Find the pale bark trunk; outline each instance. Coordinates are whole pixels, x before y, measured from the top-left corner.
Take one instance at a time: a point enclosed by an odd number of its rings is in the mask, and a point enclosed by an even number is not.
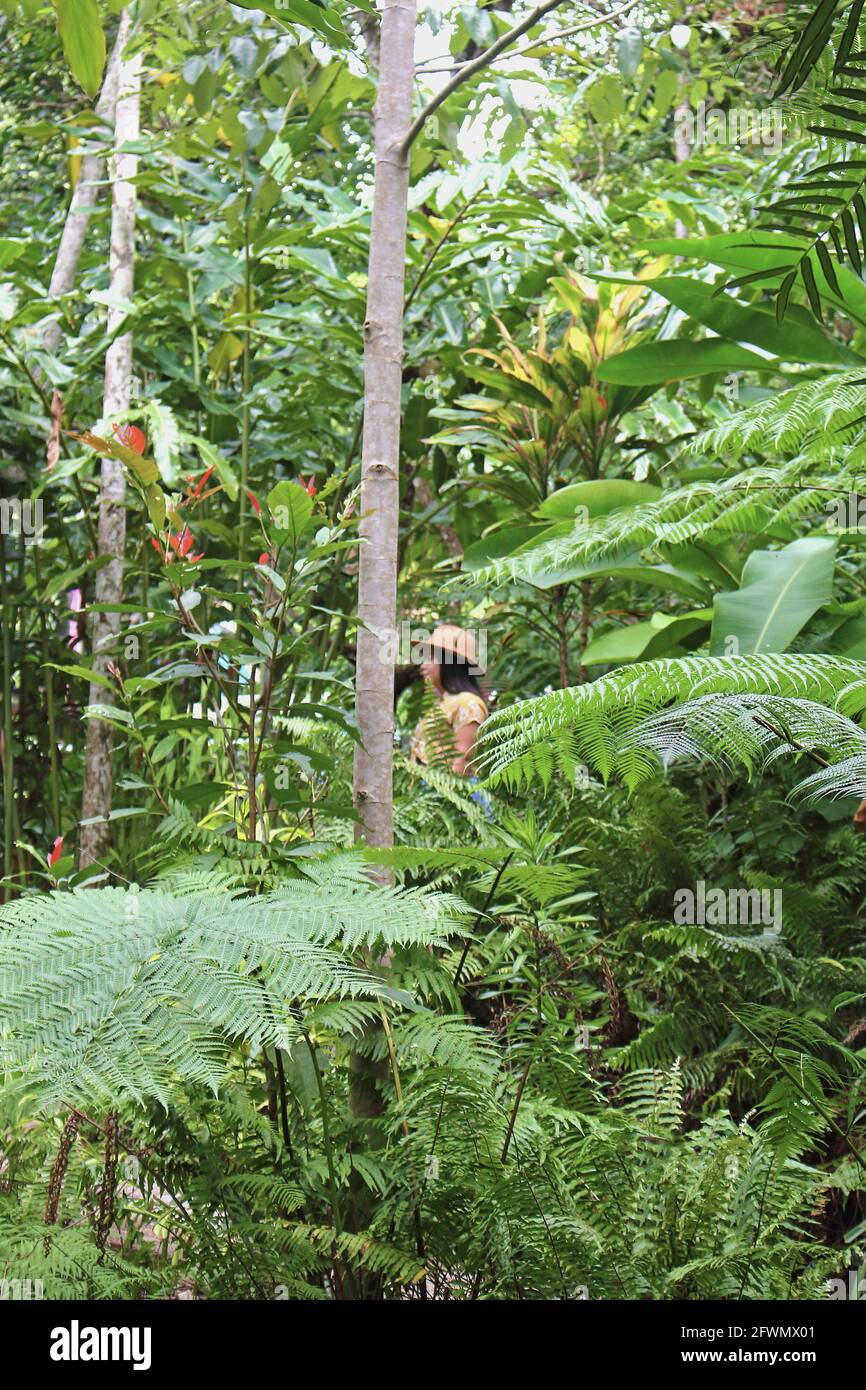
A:
[[[66,218],[47,293],[52,300],[72,291],[86,235],[90,214],[97,200],[99,190],[98,185],[103,176],[104,160],[100,155],[93,153],[84,156]],[[129,15],[124,11],[121,16],[115,43],[107,65],[100,95],[95,110],[101,122],[111,123],[115,116],[121,55],[129,30]],[[56,351],[61,337],[61,325],[59,320],[52,320],[46,327],[42,336],[43,347],[52,353]]]
[[[133,181],[137,170],[137,156],[120,152],[122,146],[137,139],[139,131],[141,57],[137,55],[120,63],[116,119],[109,276],[109,287],[112,300],[132,301],[133,291],[136,191]],[[125,478],[120,462],[104,456],[101,461],[101,484],[98,543],[99,554],[111,556],[110,562],[98,571],[95,584],[96,603],[115,604],[121,602],[125,544]],[[92,718],[87,725],[82,819],[108,815],[111,808],[113,732],[111,724]],[[132,367],[132,334],[130,330],[115,338],[106,352],[103,413],[106,419],[129,408]],[[92,620],[93,669],[104,675],[119,628],[120,616],[116,613],[98,613]],[[81,868],[102,859],[110,842],[110,828],[104,823],[81,828],[79,859]],[[93,683],[89,695],[90,703],[110,703],[111,693]],[[108,308],[108,333],[116,329],[125,316],[123,309]],[[121,29],[129,24],[126,10],[121,15]]]
[[[356,713],[362,744],[355,754],[354,794],[361,821],[358,834],[369,844],[379,847],[393,844],[392,784],[394,664],[387,635],[395,629],[399,495],[399,463],[403,338],[403,312],[409,157],[402,149],[411,125],[416,0],[384,0],[381,13],[378,93],[375,114],[376,167],[370,241],[367,306],[364,328],[364,406],[358,607],[360,623],[357,646]]]

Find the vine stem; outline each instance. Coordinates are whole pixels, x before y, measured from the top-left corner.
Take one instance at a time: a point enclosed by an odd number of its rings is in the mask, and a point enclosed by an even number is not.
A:
[[[506,1164],[518,1112],[532,1062],[531,1055],[525,1062],[517,1090],[501,1155],[501,1163]]]

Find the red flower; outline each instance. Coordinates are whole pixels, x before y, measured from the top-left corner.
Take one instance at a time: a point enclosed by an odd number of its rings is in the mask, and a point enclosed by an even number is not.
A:
[[[204,551],[194,555],[190,553],[194,542],[194,537],[188,526],[184,525],[181,531],[168,537],[168,543],[175,554],[191,563],[195,563],[204,557]],[[156,538],[151,537],[151,544],[162,554],[162,548]],[[168,554],[167,562],[171,563],[173,556]]]
[[[250,490],[245,489],[247,497],[248,497],[257,516],[261,514],[261,504],[255,496]]]
[[[608,406],[607,400],[604,396],[599,393],[598,396],[599,403],[603,410],[607,410]]]
[[[48,855],[48,861],[49,866],[53,866],[59,859],[62,853],[64,840],[63,836],[58,836],[55,840],[52,850]]]
[[[258,564],[261,566],[265,565],[269,565],[271,561],[271,557],[269,553],[261,553],[258,559]]]
[[[117,437],[122,444],[134,450],[138,455],[143,455],[146,447],[146,436],[137,426],[127,424],[121,425],[114,424],[113,428]]]
[[[193,498],[199,497],[208,479],[214,471],[214,466],[211,466],[204,472],[198,481],[194,490],[190,495]]]
[[[194,537],[188,526],[184,525],[180,533],[170,536],[169,541],[170,545],[181,558],[194,562],[203,558],[204,551],[194,556],[190,554],[194,541]]]
[[[317,491],[312,475],[308,482],[303,475],[299,475],[298,481],[299,485],[307,491],[310,497],[314,497]]]

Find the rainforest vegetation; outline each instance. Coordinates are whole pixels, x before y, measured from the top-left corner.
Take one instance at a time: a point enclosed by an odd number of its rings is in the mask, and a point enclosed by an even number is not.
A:
[[[470,0],[177,0],[0,0],[0,530],[2,826],[0,905],[0,1271],[4,1297],[106,1300],[825,1300],[866,1266],[866,846],[853,819],[866,785],[866,25],[863,0]],[[484,707],[458,757],[436,738],[420,762],[413,734],[450,706],[420,668],[441,625],[471,635]]]

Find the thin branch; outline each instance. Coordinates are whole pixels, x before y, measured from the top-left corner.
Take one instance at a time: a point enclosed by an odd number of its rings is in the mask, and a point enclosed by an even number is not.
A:
[[[448,225],[442,235],[429,251],[421,268],[404,302],[404,314],[406,313],[430,269],[432,263],[439,251],[462,220],[483,190],[478,189],[465,203]]]
[[[462,954],[455,973],[453,984],[457,988],[471,946],[474,933],[480,926],[487,912],[500,881],[507,867],[514,856],[515,851],[512,850],[501,864],[494,878],[482,908],[476,917],[471,933],[467,936]]]
[[[452,93],[477,72],[489,65],[502,51],[536,24],[545,15],[560,5],[563,0],[545,0],[522,21],[511,28],[477,57],[461,67],[452,78],[427,104],[411,126],[400,150],[401,157],[406,157],[413,143],[429,118]]]
[[[536,48],[556,43],[565,38],[608,24],[625,15],[637,6],[640,0],[629,0],[626,4],[614,11],[560,31],[540,37],[514,51],[504,55],[510,59],[526,54]],[[467,60],[466,62],[439,67],[429,67],[424,64],[418,64],[417,69],[420,75],[447,71],[454,72],[469,66],[474,60]],[[440,62],[440,58],[427,61]]]

